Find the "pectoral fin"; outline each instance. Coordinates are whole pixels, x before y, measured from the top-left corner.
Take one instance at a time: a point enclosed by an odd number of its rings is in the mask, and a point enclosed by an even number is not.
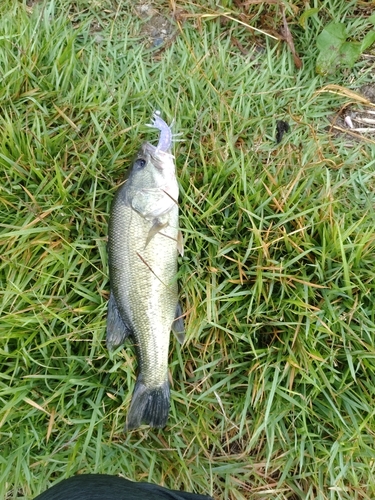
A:
[[[112,350],[124,343],[125,340],[131,333],[130,329],[127,327],[122,319],[112,292],[111,291],[110,297],[108,302],[107,323],[106,343],[109,350]]]
[[[185,337],[184,327],[183,314],[182,309],[179,303],[177,303],[176,309],[175,318],[172,324],[172,330],[176,338],[180,344],[183,344]]]
[[[184,243],[183,236],[181,230],[178,231],[177,240],[177,249],[180,255],[183,256],[184,254]]]
[[[149,231],[146,239],[145,248],[146,248],[149,243],[154,236],[164,228],[168,225],[168,222],[162,223],[157,219],[156,218],[152,226]]]

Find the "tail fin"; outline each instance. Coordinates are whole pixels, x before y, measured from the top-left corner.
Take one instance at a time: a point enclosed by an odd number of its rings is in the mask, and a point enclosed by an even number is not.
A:
[[[168,417],[170,402],[170,389],[168,379],[161,386],[155,387],[147,387],[139,377],[136,382],[129,411],[127,416],[127,420],[125,430],[130,430],[138,427],[143,423],[147,424],[151,427],[160,428],[165,427]]]

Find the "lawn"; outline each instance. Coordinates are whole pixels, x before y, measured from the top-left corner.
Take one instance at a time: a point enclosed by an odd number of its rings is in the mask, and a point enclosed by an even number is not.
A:
[[[375,499],[375,209],[375,136],[343,133],[333,127],[343,111],[361,108],[360,87],[373,83],[373,47],[350,68],[339,66],[323,74],[316,73],[317,37],[331,21],[344,23],[352,39],[361,39],[370,28],[368,2],[324,0],[253,4],[237,1],[155,1],[147,11],[145,1],[95,0],[23,2],[3,0],[0,6],[0,256],[0,498],[29,500],[58,480],[79,473],[120,474],[129,479],[214,495],[215,500],[269,499],[318,500]],[[180,190],[180,221],[186,252],[179,259],[179,281],[186,326],[186,343],[180,347],[172,335],[170,347],[171,409],[166,429],[142,428],[125,433],[124,426],[137,371],[136,353],[129,345],[109,355],[105,345],[106,312],[109,289],[106,244],[108,220],[112,198],[141,142],[157,140],[157,133],[145,126],[156,108],[181,136],[174,146]],[[296,56],[281,36],[283,5]],[[276,125],[282,120],[291,127],[276,143]]]

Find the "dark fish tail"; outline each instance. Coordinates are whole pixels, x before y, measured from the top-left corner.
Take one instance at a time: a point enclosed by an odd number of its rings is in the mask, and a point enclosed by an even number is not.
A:
[[[129,430],[139,427],[142,423],[147,424],[151,427],[160,428],[165,427],[168,417],[170,402],[170,389],[168,379],[161,386],[151,387],[146,386],[140,375],[136,382],[129,411],[128,412],[125,430]]]

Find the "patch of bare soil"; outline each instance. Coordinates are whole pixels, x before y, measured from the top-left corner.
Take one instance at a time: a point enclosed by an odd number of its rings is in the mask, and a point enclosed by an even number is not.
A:
[[[141,2],[134,7],[137,14],[140,18],[144,20],[144,23],[141,29],[140,34],[149,48],[162,49],[171,44],[174,40],[177,33],[176,27],[172,20],[148,3]]]

